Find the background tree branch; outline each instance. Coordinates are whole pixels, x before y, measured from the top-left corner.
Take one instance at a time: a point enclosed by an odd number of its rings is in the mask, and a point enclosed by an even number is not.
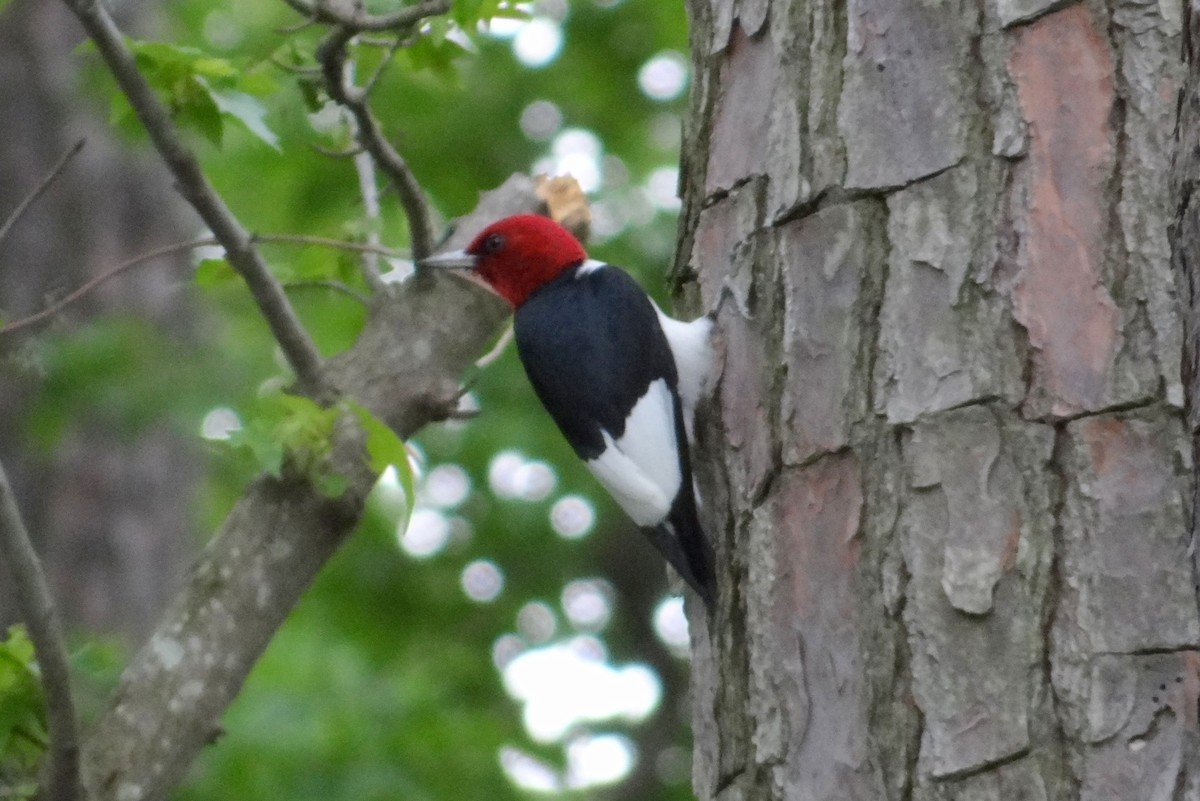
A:
[[[86,140],[81,139],[67,150],[35,189],[27,195],[0,225],[0,242],[3,242],[11,229],[16,224],[35,201],[47,190],[63,172],[71,161],[82,149]]]
[[[60,801],[72,801],[80,797],[79,742],[79,726],[71,686],[67,654],[59,618],[38,558],[30,539],[2,464],[0,464],[0,553],[13,579],[18,604],[37,657],[45,699],[49,737],[49,759],[44,778],[44,798]]]

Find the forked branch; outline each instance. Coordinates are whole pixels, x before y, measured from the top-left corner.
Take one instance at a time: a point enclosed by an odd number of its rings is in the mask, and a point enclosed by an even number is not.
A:
[[[137,67],[132,53],[104,6],[96,0],[64,0],[82,23],[174,178],[181,193],[196,210],[225,250],[230,264],[243,278],[304,391],[315,397],[324,398],[329,394],[321,375],[321,359],[315,345],[302,326],[282,287],[269,270],[250,234],[235,217],[203,173],[195,156],[184,142],[168,112]]]

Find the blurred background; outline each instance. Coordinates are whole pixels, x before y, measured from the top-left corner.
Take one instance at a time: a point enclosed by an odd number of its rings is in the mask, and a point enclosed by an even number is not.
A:
[[[580,466],[536,402],[511,349],[471,377],[473,419],[429,427],[411,443],[418,498],[406,531],[375,517],[331,561],[275,640],[224,720],[226,734],[203,754],[176,799],[338,799],[580,798],[662,800],[691,798],[686,623],[661,561]],[[42,327],[0,340],[0,452],[67,618],[86,714],[99,706],[128,653],[144,639],[192,558],[257,470],[244,451],[228,445],[264,389],[286,381],[276,349],[242,287],[201,252],[152,261],[108,282]],[[520,5],[518,17],[438,27],[410,48],[360,44],[361,74],[392,58],[372,96],[375,111],[446,221],[471,209],[478,195],[516,172],[572,174],[588,194],[593,215],[590,255],[628,267],[660,302],[674,243],[680,118],[687,89],[686,24],[680,3],[657,0],[550,0]],[[183,204],[64,7],[41,0],[10,0],[0,17],[0,219],[29,194],[71,144],[85,136],[85,149],[0,245],[0,324],[31,315],[93,277],[147,250],[205,234]],[[353,159],[329,156],[349,142],[344,120],[322,102],[306,74],[320,31],[285,29],[301,20],[280,1],[203,0],[155,4],[132,0],[117,4],[118,21],[132,37],[172,44],[170,51],[142,50],[143,66],[169,79],[172,59],[204,63],[212,82],[236,80],[237,95],[254,103],[214,133],[198,118],[193,141],[211,178],[250,230],[407,244],[395,196],[385,192],[378,222],[367,219]],[[364,318],[360,301],[328,284],[362,290],[354,254],[282,244],[265,251],[325,354],[350,344]],[[0,624],[16,619],[0,568]],[[399,260],[386,265],[399,280],[411,266]],[[474,2],[485,18],[501,5]]]

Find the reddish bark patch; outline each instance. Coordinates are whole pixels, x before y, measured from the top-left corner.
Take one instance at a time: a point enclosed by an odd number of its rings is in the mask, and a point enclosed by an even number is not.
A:
[[[772,427],[767,408],[765,377],[767,369],[764,363],[762,337],[741,314],[722,314],[720,325],[724,341],[724,358],[720,398],[731,467],[736,468],[735,485],[741,488],[746,499],[757,495],[773,466],[773,446],[770,434]]]
[[[860,550],[858,535],[863,501],[862,482],[858,461],[853,456],[835,456],[798,471],[794,479],[787,482],[775,508],[778,545],[777,561],[780,582],[793,589],[791,613],[834,630],[846,624],[852,615],[855,599],[852,584]]]
[[[837,454],[782,474],[771,510],[776,562],[768,610],[770,625],[762,635],[773,651],[765,686],[778,697],[763,699],[785,709],[787,727],[777,743],[783,747],[775,778],[789,787],[795,799],[878,798],[885,795],[869,760],[868,692],[864,673],[856,581],[860,547],[858,535],[864,499],[860,463],[852,454]],[[756,741],[759,746],[773,742],[768,735]]]
[[[1151,512],[1169,502],[1170,495],[1175,492],[1174,478],[1170,464],[1164,462],[1162,451],[1151,433],[1137,428],[1120,418],[1090,418],[1079,422],[1079,434],[1087,446],[1097,481],[1092,485],[1089,494],[1096,498],[1102,510],[1110,513],[1116,518],[1125,520],[1142,512]]]
[[[1092,652],[1126,653],[1193,646],[1200,639],[1188,542],[1178,533],[1186,530],[1186,509],[1191,477],[1179,458],[1179,441],[1183,435],[1181,422],[1171,414],[1142,412],[1136,415],[1083,418],[1067,426],[1067,500],[1062,517],[1063,543],[1060,562],[1070,598],[1063,605],[1073,613],[1061,617],[1077,630]]]
[[[735,22],[719,79],[720,92],[714,110],[705,190],[708,195],[727,189],[750,176],[764,173],[771,114],[772,88],[778,79],[779,61],[772,49],[769,31],[758,39],[749,38],[739,23]]]
[[[1104,403],[1118,338],[1116,306],[1102,283],[1101,272],[1108,211],[1103,191],[1114,164],[1110,116],[1114,102],[1113,67],[1104,37],[1083,5],[1045,16],[1022,30],[1010,54],[1009,71],[1016,85],[1022,113],[1029,126],[1029,184],[1024,223],[1025,238],[1022,268],[1013,292],[1014,316],[1027,329],[1030,342],[1037,351],[1034,389],[1049,396],[1051,414],[1064,415],[1100,408]]]

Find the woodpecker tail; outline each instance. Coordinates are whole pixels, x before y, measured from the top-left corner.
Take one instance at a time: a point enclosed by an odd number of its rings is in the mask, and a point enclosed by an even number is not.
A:
[[[685,490],[680,492],[667,519],[653,528],[644,529],[652,543],[684,580],[690,586],[697,592],[708,608],[712,608],[715,598],[715,581],[712,550],[698,521],[693,493]]]

